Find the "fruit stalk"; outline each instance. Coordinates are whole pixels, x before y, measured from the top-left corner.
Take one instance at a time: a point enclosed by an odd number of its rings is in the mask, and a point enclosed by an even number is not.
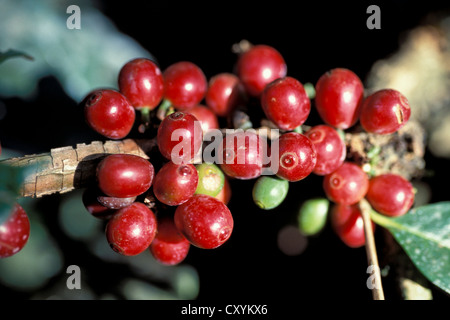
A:
[[[141,140],[125,139],[127,140],[115,141],[110,140],[105,142],[95,141],[88,144],[77,144],[75,148],[70,146],[52,149],[47,153],[7,159],[0,162],[12,166],[33,166],[26,178],[20,191],[20,196],[37,198],[54,193],[65,193],[86,186],[95,179],[96,166],[107,154],[133,154],[148,159],[147,153],[157,145],[155,139],[147,140]]]
[[[375,300],[385,300],[384,293],[381,280],[381,273],[378,261],[377,253],[375,243],[375,241],[370,214],[371,209],[369,203],[363,199],[359,204],[363,220],[365,236],[366,240],[365,245],[369,268],[370,266],[372,273],[371,278],[373,280],[371,288],[374,301]]]

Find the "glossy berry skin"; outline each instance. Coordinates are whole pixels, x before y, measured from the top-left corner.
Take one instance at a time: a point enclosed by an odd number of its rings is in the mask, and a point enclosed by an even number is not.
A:
[[[252,194],[253,200],[258,207],[265,210],[269,210],[273,209],[277,207],[283,202],[286,197],[288,193],[289,187],[289,181],[272,176],[260,176],[256,181],[254,185],[252,190]]]
[[[158,106],[162,99],[164,94],[164,81],[161,70],[159,68],[153,61],[143,58],[137,58],[126,63],[119,72],[118,83],[120,92],[126,96],[135,109],[148,108],[151,110]]]
[[[343,163],[346,157],[346,145],[335,129],[326,125],[318,125],[313,127],[307,132],[305,134],[313,144],[315,148],[317,156],[317,162],[313,172],[318,175],[326,175],[338,169]]]
[[[188,200],[195,193],[198,183],[198,174],[196,168],[191,164],[184,164],[178,165],[168,161],[156,174],[153,184],[153,191],[157,199],[161,202],[170,206],[180,205]]]
[[[370,95],[364,100],[361,111],[360,122],[362,126],[367,132],[379,134],[391,134],[397,131],[405,125],[409,119],[411,114],[411,110],[407,99],[398,91],[391,89],[383,89]]]
[[[298,212],[297,218],[298,224],[299,229],[304,235],[311,236],[315,235],[321,232],[324,228],[326,224],[328,217],[329,206],[330,202],[324,198],[313,198],[305,201],[301,206]]]
[[[331,210],[331,224],[333,229],[341,240],[348,246],[352,248],[356,248],[361,247],[365,245],[365,240],[364,223],[362,217],[361,212],[358,205],[347,205],[335,204]]]
[[[212,163],[203,163],[195,166],[198,173],[198,179],[199,183],[195,192],[197,194],[204,194],[209,195],[214,197],[218,195],[224,186],[225,180],[225,176],[221,169],[216,165]]]
[[[284,59],[280,53],[277,50],[270,46],[264,45],[255,45],[239,56],[236,68],[237,68],[237,73],[246,90],[249,95],[256,97],[260,96],[265,86],[276,79],[285,77],[287,73],[287,67]]]
[[[357,165],[349,162],[344,162],[343,165],[333,172],[324,176],[323,184],[323,188],[328,198],[335,203],[350,205],[358,203],[367,193],[369,185],[369,180],[365,172]]]
[[[316,87],[315,105],[320,116],[325,123],[333,127],[344,130],[354,125],[358,120],[364,93],[364,88],[362,83],[358,76],[350,70],[342,68],[336,68],[322,75],[317,82]]]
[[[276,175],[281,178],[292,182],[299,181],[307,177],[312,172],[315,167],[317,159],[315,148],[311,141],[303,134],[292,132],[282,134],[279,138],[279,146],[278,155],[279,167]],[[272,156],[276,156],[273,154],[276,150],[271,149]]]
[[[177,164],[188,163],[193,159],[202,146],[203,137],[201,124],[196,117],[189,113],[178,111],[164,118],[158,129],[157,136],[157,144],[162,155],[166,158]]]
[[[206,105],[218,116],[223,117],[230,115],[237,105],[245,100],[244,94],[245,90],[239,79],[236,75],[229,73],[220,73],[211,78],[208,84],[208,89],[205,98]]]
[[[172,106],[181,111],[185,111],[200,103],[206,93],[208,84],[205,76],[202,70],[194,63],[185,61],[181,61],[171,65],[163,72],[165,91],[165,98],[171,102]]]
[[[126,256],[133,256],[141,253],[148,248],[156,235],[157,225],[156,217],[152,211],[142,203],[136,202],[131,205],[117,211],[108,222],[106,229],[106,234],[107,240],[113,250],[116,252]]]
[[[148,190],[152,184],[154,175],[154,167],[149,161],[139,156],[128,154],[113,154],[106,157],[98,164],[96,173],[99,187],[102,192],[111,197],[125,198],[134,197],[142,194]]]
[[[171,266],[181,263],[186,257],[190,248],[190,244],[188,240],[178,232],[172,217],[165,217],[158,220],[158,228],[156,235],[149,248],[152,255],[159,263]]]
[[[220,167],[227,176],[238,179],[244,180],[256,178],[261,175],[263,166],[263,143],[258,135],[254,132],[247,131],[247,133],[241,130],[225,136],[218,148],[219,152]]]
[[[9,217],[0,225],[0,258],[4,258],[12,256],[21,251],[26,244],[29,238],[30,232],[30,225],[28,217],[24,209],[20,205],[16,203],[13,208],[11,212]]]
[[[276,80],[270,83],[265,87],[261,97],[261,105],[266,116],[270,120],[281,129],[290,131],[303,124],[309,116],[311,108],[310,105],[310,101],[302,84],[297,80],[291,77],[285,77]]]
[[[231,235],[234,225],[233,217],[227,206],[222,202],[211,196],[196,194],[185,203],[176,208],[174,219],[177,229],[186,237],[191,244],[197,247],[205,249],[211,249],[219,247],[228,240]]]
[[[196,105],[191,110],[190,108],[189,113],[196,117],[198,121],[200,121],[203,134],[204,135],[210,130],[215,129],[219,129],[219,123],[216,115],[210,109],[203,105]]]
[[[130,102],[120,93],[114,90],[106,89],[92,91],[83,101],[84,113],[86,121],[91,128],[100,134],[111,139],[121,139],[127,136],[133,127],[135,119],[135,112]]]
[[[406,214],[413,205],[415,196],[412,184],[407,180],[401,176],[396,174],[384,174],[374,177],[370,180],[368,193],[367,193],[366,198],[369,202],[374,210],[385,215],[393,217]]]

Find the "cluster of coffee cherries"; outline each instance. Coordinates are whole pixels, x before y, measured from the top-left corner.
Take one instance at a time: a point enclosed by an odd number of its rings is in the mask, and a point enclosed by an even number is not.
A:
[[[329,210],[332,227],[341,240],[350,247],[356,248],[365,245],[364,226],[361,213],[360,202],[365,198],[376,212],[392,217],[403,215],[411,208],[414,202],[414,192],[412,184],[401,175],[389,173],[372,176],[361,165],[347,160],[347,149],[343,137],[344,131],[355,126],[359,122],[364,131],[378,135],[394,134],[406,124],[410,117],[411,110],[407,100],[400,92],[392,89],[382,89],[365,97],[363,83],[353,71],[343,68],[335,68],[323,74],[316,83],[314,105],[324,123],[310,127],[302,134],[295,132],[282,133],[279,139],[280,170],[276,175],[283,180],[278,180],[268,177],[260,178],[255,185],[253,195],[255,202],[262,208],[274,208],[282,202],[288,191],[288,185],[284,180],[295,181],[301,180],[311,173],[323,176],[323,190],[327,199],[334,203],[330,211],[326,199],[315,199],[307,202],[300,210],[299,223],[307,235],[317,232],[324,224]],[[310,102],[302,86],[297,80],[287,77],[283,77],[266,85],[261,94],[261,105],[267,117],[279,128],[287,131],[294,130],[304,123],[310,112]]]
[[[342,241],[350,247],[359,247],[365,244],[364,224],[362,220],[360,202],[365,198],[374,210],[384,215],[393,217],[403,215],[408,212],[414,202],[414,190],[412,184],[401,175],[390,173],[386,173],[378,175],[370,175],[357,164],[345,160],[346,156],[346,149],[341,140],[337,138],[332,128],[344,130],[354,126],[358,121],[363,129],[370,134],[385,135],[394,134],[406,124],[410,117],[411,111],[408,101],[400,92],[392,89],[383,89],[366,96],[360,79],[352,72],[346,69],[334,69],[321,76],[316,85],[315,105],[320,116],[328,127],[323,125],[314,127],[306,133],[315,146],[318,159],[318,164],[315,169],[316,173],[324,176],[323,183],[323,189],[328,199],[334,202],[331,212],[331,223],[333,228]]]
[[[83,202],[88,211],[97,218],[106,219],[106,238],[113,250],[127,256],[134,256],[148,250],[156,260],[165,265],[175,265],[183,261],[192,245],[204,249],[218,248],[230,238],[234,224],[232,215],[227,206],[231,193],[229,182],[220,167],[212,163],[193,161],[202,150],[204,133],[219,126],[217,116],[213,111],[200,103],[209,92],[208,101],[215,101],[220,108],[223,97],[214,90],[208,89],[208,83],[202,70],[193,63],[184,61],[173,64],[162,72],[154,61],[142,57],[128,62],[122,68],[118,77],[119,90],[109,89],[100,89],[90,92],[82,102],[86,120],[90,127],[107,138],[121,139],[127,136],[133,128],[137,112],[141,113],[142,124],[146,127],[152,122],[157,122],[156,141],[160,157],[148,159],[135,155],[125,154],[111,154],[103,158],[97,165],[95,185],[87,188],[83,196]]]
[[[287,66],[283,57],[275,48],[267,45],[252,45],[239,53],[234,73],[218,73],[208,80],[202,70],[195,63],[183,61],[172,64],[162,72],[156,62],[145,58],[138,58],[128,62],[121,69],[118,76],[118,89],[100,89],[90,92],[82,102],[87,123],[98,133],[109,139],[124,139],[135,126],[137,112],[141,115],[140,132],[144,134],[151,125],[157,125],[156,140],[160,157],[145,159],[136,155],[114,154],[105,156],[97,166],[95,185],[85,189],[83,201],[88,211],[95,217],[106,219],[106,238],[113,250],[128,257],[148,250],[160,263],[173,266],[184,260],[191,246],[206,249],[218,248],[229,239],[233,230],[233,217],[227,206],[231,196],[229,179],[256,179],[252,192],[255,204],[262,209],[274,209],[286,198],[290,183],[301,181],[312,173],[323,176],[323,188],[327,198],[334,203],[331,213],[332,225],[339,237],[350,247],[363,246],[365,239],[359,203],[365,197],[375,210],[389,216],[398,216],[406,213],[415,201],[411,183],[399,175],[387,174],[372,177],[357,164],[346,160],[346,146],[342,136],[343,131],[352,127],[358,122],[366,132],[383,135],[395,133],[407,123],[411,112],[407,99],[396,90],[384,89],[365,96],[363,84],[356,74],[347,69],[339,68],[328,71],[319,79],[315,87],[314,106],[324,123],[312,127],[304,125],[310,115],[312,103],[308,91],[300,81],[287,75]],[[237,121],[242,113],[259,114],[250,108],[258,108],[269,127],[278,131],[277,135],[264,135],[247,122]],[[227,123],[227,127],[234,130],[224,133],[215,149],[214,162],[203,161],[202,156],[210,145],[205,141],[211,131],[219,129],[219,123]]]

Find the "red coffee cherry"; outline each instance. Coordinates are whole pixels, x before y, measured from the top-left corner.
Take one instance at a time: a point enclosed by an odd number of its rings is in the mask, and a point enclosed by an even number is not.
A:
[[[316,85],[315,105],[320,116],[325,123],[339,129],[346,129],[354,125],[358,120],[360,113],[361,105],[364,93],[364,88],[362,83],[358,76],[350,70],[341,68],[337,68],[326,73],[320,77]]]
[[[375,211],[391,217],[400,216],[406,214],[413,205],[415,196],[413,187],[411,183],[400,175],[387,173],[389,174],[384,174],[374,177],[370,180],[368,192],[366,196],[367,199]]]
[[[162,99],[164,94],[164,81],[162,73],[157,65],[151,60],[144,58],[137,58],[126,63],[119,72],[118,83],[120,92],[127,97],[135,109],[147,108],[151,110],[158,106]]]
[[[162,155],[166,158],[177,164],[188,163],[192,160],[201,148],[203,139],[201,124],[196,117],[189,113],[178,111],[164,118],[158,129],[157,136],[157,144]]]
[[[205,249],[211,249],[219,247],[227,241],[231,235],[234,224],[232,215],[228,208],[225,204],[213,197],[206,195],[196,194],[186,202],[178,207],[175,212],[174,220],[177,228],[188,240],[192,245]]]
[[[153,184],[153,191],[157,199],[163,203],[172,206],[179,205],[187,201],[195,193],[198,183],[198,173],[194,165],[190,164],[184,164],[178,165],[171,162],[168,162],[159,170],[155,177]]]
[[[215,129],[219,129],[219,123],[216,114],[210,109],[203,105],[198,105],[193,107],[193,108],[189,110],[189,113],[196,117],[198,121],[200,121],[203,134],[203,137],[210,130]]]
[[[229,73],[221,73],[212,77],[209,82],[207,92],[205,98],[206,105],[217,115],[221,117],[228,116],[234,110],[237,105],[245,100],[244,95],[245,89],[237,76]]]
[[[192,62],[182,61],[171,65],[163,72],[165,91],[165,99],[170,101],[173,106],[180,111],[184,111],[188,110],[201,102],[206,93],[207,87],[207,80],[202,70]]]
[[[152,255],[159,263],[171,266],[181,263],[186,257],[190,248],[190,242],[182,235],[181,235],[176,227],[172,217],[165,217],[158,219],[158,226],[156,235],[149,248]]]
[[[379,134],[391,134],[397,131],[405,125],[409,119],[411,114],[411,110],[407,99],[398,91],[391,89],[385,89],[373,93],[364,100],[361,111],[360,122],[364,129],[368,132]]]
[[[291,77],[285,77],[273,81],[266,86],[261,96],[261,104],[267,118],[282,130],[292,130],[304,123],[310,114],[310,101],[302,84],[297,80]]]
[[[279,146],[278,155],[279,167],[276,175],[281,178],[294,182],[295,181],[299,181],[305,178],[312,172],[316,165],[317,159],[315,148],[311,141],[304,135],[293,132],[289,132],[281,135],[279,138]],[[276,150],[271,149],[272,156]]]
[[[85,118],[89,126],[98,133],[110,139],[121,139],[127,136],[133,127],[135,119],[135,113],[134,109],[128,100],[120,93],[114,90],[104,89],[100,89],[90,93],[82,102],[84,109]]]
[[[285,77],[287,73],[287,67],[283,57],[277,50],[272,47],[265,45],[255,45],[247,51],[240,55],[237,64],[237,73],[246,90],[249,95],[257,97],[261,94],[265,86],[276,79]]]
[[[338,169],[343,163],[346,157],[346,145],[334,128],[326,125],[318,125],[313,127],[307,132],[305,134],[314,145],[317,156],[317,162],[313,172],[318,175],[326,175]]]
[[[154,175],[154,169],[152,164],[147,160],[139,156],[128,154],[113,154],[106,157],[97,165],[97,175],[98,185],[101,191],[110,197],[127,198],[141,195],[149,189],[152,183]]]
[[[26,244],[29,238],[30,232],[30,225],[28,217],[24,209],[20,205],[16,203],[13,208],[7,220],[3,222],[0,226],[0,258],[4,258],[12,256],[21,251]]]
[[[348,205],[356,204],[366,195],[369,185],[369,180],[366,173],[357,165],[349,162],[344,162],[343,165],[333,172],[324,176],[323,185],[324,190],[328,198],[333,202]]]
[[[156,218],[153,212],[143,204],[138,202],[135,202],[129,206],[121,209],[116,212],[109,221],[106,228],[106,234],[107,240],[113,250],[123,255],[130,256],[138,255],[149,247],[155,236],[157,228]]]
[[[361,212],[358,205],[350,205],[335,204],[331,210],[331,224],[333,229],[341,240],[348,246],[352,248],[357,248],[365,245],[365,240],[364,223],[362,217]],[[374,224],[371,225],[374,227]]]
[[[244,180],[248,179],[252,179],[260,176],[262,172],[264,151],[263,149],[264,145],[260,137],[255,132],[239,130],[231,134],[226,135],[219,145],[219,159],[221,160],[220,167],[225,174],[231,177]]]

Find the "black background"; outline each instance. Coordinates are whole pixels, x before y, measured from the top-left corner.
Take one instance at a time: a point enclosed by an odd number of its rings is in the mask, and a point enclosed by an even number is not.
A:
[[[335,67],[350,68],[364,80],[374,62],[390,55],[396,51],[407,31],[428,19],[430,13],[445,9],[443,2],[425,1],[421,5],[407,1],[345,1],[324,2],[320,1],[182,1],[126,1],[114,2],[98,1],[98,7],[111,19],[121,31],[131,36],[154,55],[162,69],[179,60],[192,61],[200,66],[208,78],[220,72],[231,72],[237,57],[231,51],[231,45],[245,38],[255,44],[267,44],[275,47],[284,57],[288,66],[288,74],[303,82],[315,83],[324,72]],[[366,257],[364,248],[352,250],[344,246],[328,226],[319,237],[310,238],[307,250],[301,256],[289,257],[280,252],[276,242],[278,231],[288,223],[295,223],[295,210],[301,202],[311,197],[323,196],[320,177],[311,176],[301,182],[292,184],[288,197],[278,209],[268,212],[257,209],[251,198],[252,181],[232,181],[233,197],[229,206],[235,220],[235,228],[232,236],[227,244],[215,250],[192,249],[186,261],[198,270],[200,277],[200,299],[212,299],[216,301],[244,300],[259,304],[287,299],[307,300],[371,300],[371,292],[366,287]],[[1,133],[11,132],[19,122],[23,130],[13,130],[18,134],[2,139],[2,146],[23,150],[28,153],[45,152],[54,147],[98,139],[85,125],[76,103],[64,95],[57,82],[52,78],[41,81],[39,95],[32,101],[25,102],[18,99],[7,99],[4,104],[11,106],[7,121],[2,121]],[[371,4],[379,4],[381,11],[381,30],[370,30],[366,27],[367,7]],[[429,180],[433,188],[433,201],[445,200],[445,193],[437,188],[447,175],[442,175]],[[400,298],[393,282],[388,280],[384,285],[387,299]],[[43,118],[38,109],[42,104],[54,112],[45,120],[53,126],[42,125],[36,119]],[[427,161],[434,169],[445,168],[447,161],[427,155]],[[51,196],[43,201],[43,206],[56,210],[59,196]],[[73,117],[61,117],[60,104],[72,106]],[[447,297],[437,289],[432,289],[436,299]],[[25,107],[29,115],[25,120],[21,114]],[[114,274],[111,281],[119,281],[120,275]],[[72,258],[80,256],[84,254],[72,251]],[[312,113],[310,124],[317,118]],[[380,248],[380,258],[383,263],[383,252]],[[106,285],[98,280],[99,287]],[[377,237],[382,230],[376,230]]]

